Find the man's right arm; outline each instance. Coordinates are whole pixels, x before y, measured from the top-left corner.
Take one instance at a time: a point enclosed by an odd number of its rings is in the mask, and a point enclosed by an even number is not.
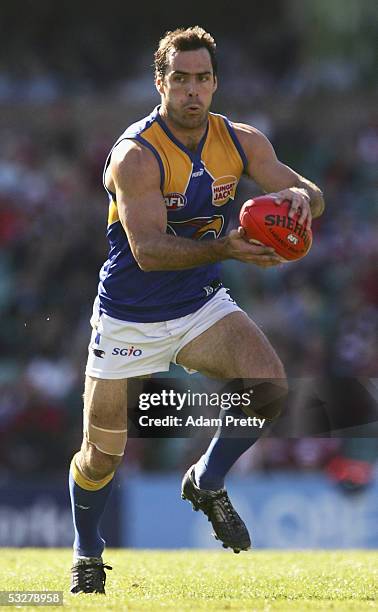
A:
[[[227,259],[235,259],[265,267],[278,264],[280,261],[272,248],[249,244],[243,237],[243,230],[233,230],[226,236],[220,239],[199,241],[170,235],[166,233],[167,225],[167,213],[160,187],[160,170],[156,159],[152,152],[135,141],[124,140],[113,151],[108,174],[116,195],[119,218],[126,233],[134,258],[141,269],[145,271],[163,271],[185,269],[212,263]]]

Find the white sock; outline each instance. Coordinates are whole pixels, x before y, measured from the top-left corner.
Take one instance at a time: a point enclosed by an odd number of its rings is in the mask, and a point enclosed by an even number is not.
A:
[[[89,563],[97,562],[98,563],[102,563],[102,557],[90,557],[77,555],[75,552],[73,558],[74,563],[78,562]]]

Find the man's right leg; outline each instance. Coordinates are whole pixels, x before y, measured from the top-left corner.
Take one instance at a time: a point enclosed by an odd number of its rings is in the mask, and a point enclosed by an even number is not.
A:
[[[101,557],[105,543],[100,534],[99,525],[112,487],[113,477],[116,469],[122,460],[126,443],[127,429],[127,379],[115,380],[98,379],[87,376],[85,381],[84,404],[84,433],[81,449],[72,459],[69,478],[71,502],[75,532],[74,551],[74,561],[71,591],[75,593],[80,592],[104,592],[105,577],[104,566]]]
[[[176,356],[177,363],[214,378],[228,380],[229,391],[241,393],[253,387],[253,407],[248,409],[251,416],[270,421],[277,417],[285,399],[287,389],[284,368],[269,341],[253,321],[249,319],[245,313],[238,311],[229,313],[183,347]],[[240,428],[226,426],[223,421],[207,450],[195,465],[190,468],[184,477],[182,485],[182,497],[191,501],[194,509],[200,509],[207,515],[213,526],[216,537],[235,552],[248,549],[251,544],[247,528],[233,507],[224,488],[224,478],[237,459],[255,443],[258,437],[258,428],[240,437]],[[237,418],[245,416],[243,409],[239,405],[226,412]]]

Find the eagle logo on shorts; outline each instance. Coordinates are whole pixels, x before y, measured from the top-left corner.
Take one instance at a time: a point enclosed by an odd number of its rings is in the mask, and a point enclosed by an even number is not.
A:
[[[182,231],[178,234],[179,229],[186,228],[194,228],[192,235],[190,237],[197,240],[211,236],[214,238],[218,238],[223,230],[224,224],[224,217],[221,215],[215,215],[211,217],[197,217],[181,222],[172,222],[168,223],[167,228],[173,235],[183,235]]]

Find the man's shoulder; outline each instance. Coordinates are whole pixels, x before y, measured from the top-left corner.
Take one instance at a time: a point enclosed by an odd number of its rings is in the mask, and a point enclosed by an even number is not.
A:
[[[127,162],[129,168],[135,167],[135,170],[148,171],[156,171],[156,159],[148,146],[148,142],[144,141],[143,134],[155,123],[157,116],[158,108],[155,108],[149,115],[131,124],[121,135],[115,143],[111,151],[111,164],[113,168],[122,166]]]
[[[150,114],[143,118],[133,123],[122,133],[117,142],[121,141],[123,139],[132,138],[136,138],[141,135],[149,128],[153,125],[157,118],[158,112],[157,106]]]
[[[262,132],[255,127],[251,125],[242,122],[236,121],[231,119],[225,115],[218,113],[210,112],[209,115],[211,123],[225,125],[229,128],[228,129],[235,133],[239,139],[246,143],[257,142],[261,140],[266,138]]]
[[[233,128],[239,136],[246,138],[250,140],[260,140],[261,138],[265,138],[264,134],[254,126],[242,122],[238,122],[232,121],[231,124]]]
[[[123,175],[132,176],[135,180],[139,179],[145,181],[148,179],[160,178],[159,169],[155,157],[151,151],[142,144],[131,138],[127,138],[120,141],[113,151],[110,164],[113,175]]]
[[[270,145],[268,138],[263,134],[260,130],[253,126],[245,123],[239,122],[231,122],[232,127],[236,134],[241,144],[246,151],[250,153],[252,152],[256,154],[257,150],[264,149]]]
[[[216,113],[212,111],[209,114],[210,120],[215,123],[215,122],[224,123],[238,133],[253,134],[262,134],[258,129],[248,124],[239,121],[235,121],[226,115],[220,113]]]

